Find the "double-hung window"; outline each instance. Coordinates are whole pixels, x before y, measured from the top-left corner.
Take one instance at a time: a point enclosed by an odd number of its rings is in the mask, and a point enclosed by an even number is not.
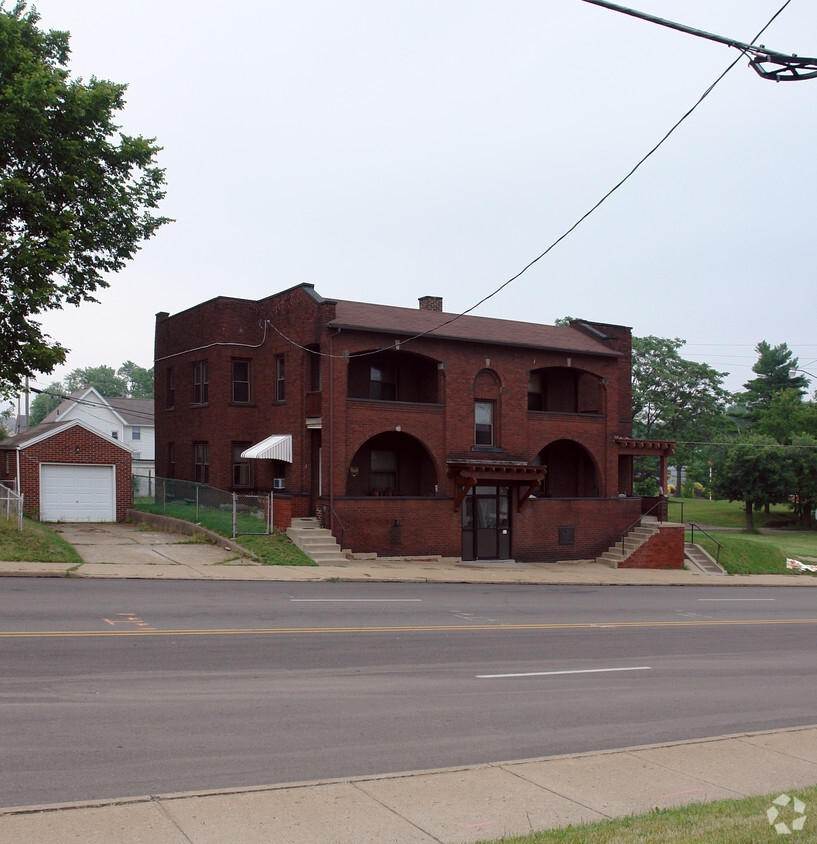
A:
[[[379,492],[395,493],[398,485],[397,468],[398,463],[396,451],[391,449],[372,449],[370,460],[370,471],[371,487]]]
[[[209,445],[206,443],[194,443],[194,450],[195,480],[198,483],[209,484]]]
[[[232,360],[232,403],[246,404],[250,403],[250,361],[246,360]]]
[[[475,401],[474,421],[475,427],[474,439],[475,445],[488,446],[493,446],[495,437],[494,430],[494,417],[495,403],[492,401]]]
[[[276,401],[280,402],[284,402],[286,398],[285,381],[285,359],[283,355],[281,355],[276,358]]]
[[[207,404],[209,400],[209,386],[208,361],[200,361],[193,364],[193,404]]]
[[[233,468],[233,487],[247,487],[251,486],[251,468],[249,458],[242,457],[242,452],[250,447],[251,443],[241,443],[237,444],[233,444],[233,460],[232,464]]]
[[[167,370],[167,400],[166,407],[170,409],[175,407],[175,371],[172,367]]]
[[[395,401],[397,396],[397,380],[395,367],[392,361],[379,361],[370,365],[370,398],[383,401]]]

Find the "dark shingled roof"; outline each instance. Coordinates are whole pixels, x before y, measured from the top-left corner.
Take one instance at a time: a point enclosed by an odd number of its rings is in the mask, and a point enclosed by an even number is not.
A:
[[[447,325],[441,325],[458,315],[425,310],[337,300],[336,317],[329,325],[338,328],[345,328],[399,335],[405,337],[433,330],[432,336],[446,339],[531,347],[569,352],[619,357],[619,353],[581,331],[573,328],[475,316],[462,316]]]

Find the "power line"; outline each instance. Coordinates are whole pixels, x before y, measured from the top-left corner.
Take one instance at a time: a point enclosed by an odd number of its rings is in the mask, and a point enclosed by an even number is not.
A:
[[[498,294],[513,282],[518,279],[545,257],[574,231],[624,185],[693,113],[742,58],[743,52],[709,85],[694,104],[632,168],[626,175],[609,190],[586,212],[558,237],[541,253],[493,291],[465,310],[431,329],[418,333],[384,347],[356,355],[360,357],[377,354],[387,351],[429,335],[469,314]],[[322,357],[331,357],[342,359],[346,355],[334,355],[300,345],[270,323],[268,324],[285,340],[296,347]],[[787,0],[760,30],[746,47],[753,45],[789,4],[792,0]]]

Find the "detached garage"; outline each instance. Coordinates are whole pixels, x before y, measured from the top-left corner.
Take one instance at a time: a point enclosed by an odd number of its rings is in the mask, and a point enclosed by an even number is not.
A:
[[[26,432],[0,442],[0,479],[24,494],[24,511],[44,521],[81,522],[108,522],[124,520],[127,509],[132,506],[131,466],[132,452],[125,444],[101,434],[75,421],[44,423]]]

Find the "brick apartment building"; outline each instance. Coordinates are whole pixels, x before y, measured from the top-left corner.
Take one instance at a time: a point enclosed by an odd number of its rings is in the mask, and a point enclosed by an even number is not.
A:
[[[185,479],[237,491],[275,491],[277,521],[320,513],[346,548],[388,555],[441,554],[465,559],[562,560],[592,558],[606,550],[641,514],[646,502],[632,494],[632,458],[636,453],[657,456],[663,479],[672,444],[631,438],[631,336],[628,327],[577,321],[565,327],[442,313],[442,300],[424,296],[418,310],[323,298],[307,283],[257,301],[220,296],[174,315],[157,313],[155,349],[156,475]]]

